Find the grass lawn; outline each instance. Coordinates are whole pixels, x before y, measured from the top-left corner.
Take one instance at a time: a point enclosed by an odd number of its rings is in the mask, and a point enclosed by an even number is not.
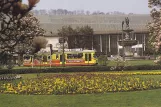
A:
[[[160,107],[161,103],[160,99],[161,97],[161,89],[158,89],[154,90],[141,91],[131,92],[120,92],[116,93],[98,94],[91,94],[73,95],[14,95],[0,94],[0,107]]]

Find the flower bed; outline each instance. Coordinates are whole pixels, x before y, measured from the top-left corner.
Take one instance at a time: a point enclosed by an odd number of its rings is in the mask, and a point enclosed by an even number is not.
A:
[[[56,94],[54,95],[61,94],[84,94],[97,93],[116,92],[128,91],[143,90],[159,88],[161,87],[161,81],[158,81],[154,79],[141,79],[143,78],[132,76],[135,75],[139,75],[139,73],[125,73],[127,72],[123,73],[86,73],[66,74],[56,74],[46,75],[42,77],[34,79],[30,79],[21,81],[19,83],[15,84],[12,83],[0,84],[0,91],[1,93],[18,94],[31,94],[35,95],[39,94],[43,95],[50,94]],[[140,74],[144,75],[151,74],[155,74],[155,72],[151,73],[147,72],[148,73],[143,72],[145,73],[140,73]],[[161,71],[160,73],[156,72],[156,74],[161,74]]]

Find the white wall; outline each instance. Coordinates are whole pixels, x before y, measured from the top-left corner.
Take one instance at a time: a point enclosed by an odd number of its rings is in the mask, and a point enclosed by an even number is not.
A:
[[[45,51],[49,52],[50,50],[49,44],[52,44],[53,46],[54,51],[55,50],[59,49],[55,46],[59,43],[59,37],[45,37],[48,42],[47,45],[46,49],[42,49],[41,51]]]
[[[45,49],[41,49],[41,51],[50,52],[50,49],[49,44],[52,44],[53,46],[53,50],[60,50],[61,48],[59,47],[62,47],[59,42],[59,37],[53,37],[55,36],[51,37],[45,37],[48,42],[46,48]],[[69,48],[68,47],[67,43],[63,44],[65,45],[65,48]]]

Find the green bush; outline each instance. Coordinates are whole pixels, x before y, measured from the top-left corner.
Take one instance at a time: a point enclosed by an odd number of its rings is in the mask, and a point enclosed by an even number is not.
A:
[[[113,71],[120,71],[125,70],[123,71],[139,70],[161,70],[161,66],[159,65],[138,65],[134,66],[119,66],[115,69],[110,69],[116,66],[87,66],[71,67],[60,67],[44,68],[41,69],[37,68],[26,68],[22,69],[24,68],[20,69],[0,69],[0,74],[20,74],[35,73],[57,73],[61,72],[61,73],[65,72],[63,73],[68,72],[93,72],[106,71],[104,72]]]
[[[107,62],[108,60],[106,55],[100,55],[98,58],[98,65],[106,66],[107,64]]]

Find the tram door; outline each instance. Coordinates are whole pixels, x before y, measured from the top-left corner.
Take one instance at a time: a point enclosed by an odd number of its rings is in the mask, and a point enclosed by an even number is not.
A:
[[[90,53],[85,53],[85,63],[87,63],[87,64],[91,63],[92,59],[92,54]]]
[[[32,56],[28,55],[24,55],[23,58],[23,65],[26,66],[31,66],[32,60]]]
[[[63,55],[60,55],[60,62],[62,65],[63,59]],[[65,62],[65,54],[64,56],[64,64]]]
[[[47,56],[45,55],[43,56],[42,57],[43,62],[47,62]]]

